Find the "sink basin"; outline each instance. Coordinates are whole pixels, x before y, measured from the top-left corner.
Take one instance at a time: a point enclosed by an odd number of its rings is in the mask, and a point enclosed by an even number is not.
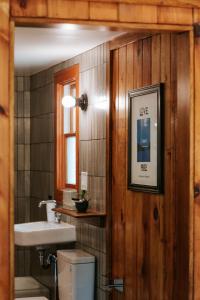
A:
[[[76,233],[75,226],[70,224],[64,223],[53,223],[45,221],[41,221],[43,222],[37,222],[17,224],[14,225],[15,239],[15,244],[19,246],[33,246],[49,244],[55,244],[59,243],[72,242],[76,241]]]

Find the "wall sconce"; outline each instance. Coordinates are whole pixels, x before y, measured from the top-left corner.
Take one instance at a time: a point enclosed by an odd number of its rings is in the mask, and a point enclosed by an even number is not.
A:
[[[76,107],[74,106],[79,106],[82,110],[86,111],[88,106],[88,99],[87,94],[82,94],[81,97],[77,98],[71,97],[73,96],[68,96],[68,95],[63,97],[62,100],[62,105],[67,108]]]

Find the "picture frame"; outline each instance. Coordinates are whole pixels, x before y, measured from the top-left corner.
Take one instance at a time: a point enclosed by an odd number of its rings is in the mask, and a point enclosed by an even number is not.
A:
[[[128,189],[138,191],[152,193],[163,193],[163,123],[163,98],[164,84],[162,83],[148,86],[128,91],[128,95]]]

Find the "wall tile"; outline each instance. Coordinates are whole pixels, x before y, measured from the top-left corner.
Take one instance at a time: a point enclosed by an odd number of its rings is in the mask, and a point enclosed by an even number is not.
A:
[[[86,140],[91,140],[92,134],[92,118],[93,110],[91,105],[89,105],[86,112],[81,110],[80,111],[80,124],[79,129],[80,139],[81,141]],[[83,125],[84,123],[84,127]]]
[[[30,118],[24,118],[24,143],[29,145],[30,143]]]
[[[39,103],[38,94],[38,90],[36,89],[37,90],[32,90],[30,96],[30,113],[31,117],[36,116],[38,114],[40,113],[38,113],[39,109]]]
[[[106,145],[106,115],[107,111],[106,76],[106,64],[109,60],[109,56],[108,45],[101,45],[97,47],[31,77],[31,98],[30,102],[31,122],[31,148],[30,155],[31,197],[30,208],[32,221],[40,220],[46,217],[45,207],[40,211],[37,206],[39,201],[47,198],[49,194],[53,195],[54,191],[54,109],[53,74],[58,71],[78,63],[80,64],[80,94],[87,92],[89,103],[88,111],[84,112],[80,111],[80,171],[87,171],[89,175],[88,182],[89,193],[91,196],[90,206],[98,210],[104,210],[106,201],[106,181],[105,177]],[[97,293],[98,299],[107,299],[107,294],[103,289],[105,278],[106,260],[104,259],[106,255],[106,238],[105,229],[83,223],[70,217],[62,217],[63,220],[70,223],[76,224],[77,236],[77,246],[96,256],[97,262],[97,275],[98,288]],[[41,278],[41,270],[32,266],[31,269],[35,277]],[[30,258],[34,259],[32,253]]]
[[[17,121],[17,144],[24,144],[25,139],[24,136],[24,118],[18,118]]]
[[[28,144],[24,146],[24,170],[30,170],[30,144]]]
[[[25,177],[24,171],[18,171],[17,178],[17,197],[24,197],[25,195],[25,189],[24,182],[25,178],[24,175]]]
[[[91,208],[96,209],[99,211],[105,211],[106,207],[106,178],[104,177],[98,177],[90,176],[89,179],[89,193],[91,197],[91,199],[90,204]]]
[[[30,115],[30,91],[26,91],[25,93],[24,91],[24,117],[28,117],[29,119]]]
[[[25,187],[25,197],[28,197],[26,198],[30,197],[30,171],[25,171],[24,173],[25,179],[25,183],[24,181]]]
[[[31,196],[36,198],[43,199],[43,200],[48,199],[48,195],[50,194],[50,173],[47,172],[31,171]]]
[[[25,93],[27,90],[30,94],[30,77],[29,76],[25,76],[24,79],[24,89]]]
[[[17,170],[24,170],[25,156],[25,149],[24,145],[17,145]]]
[[[18,78],[17,76],[17,90],[18,92],[23,91],[24,91],[24,77],[19,76]]]
[[[108,105],[107,101],[100,102],[92,106],[91,121],[91,135],[92,139],[105,139],[106,137],[106,109]]]
[[[17,93],[17,117],[23,117],[24,115],[24,92],[22,91],[18,92]]]
[[[91,159],[91,175],[98,176],[105,176],[106,174],[106,140],[92,140],[92,146]]]
[[[43,206],[40,208],[39,209],[38,205],[41,200],[41,199],[36,198],[32,197],[30,199],[30,221],[33,222],[38,221],[47,220],[46,212],[46,208],[47,207]]]
[[[80,173],[83,172],[88,172],[88,175],[91,175],[92,173],[92,162],[91,158],[92,156],[92,141],[80,141],[79,153],[80,157],[79,156],[80,164]]]

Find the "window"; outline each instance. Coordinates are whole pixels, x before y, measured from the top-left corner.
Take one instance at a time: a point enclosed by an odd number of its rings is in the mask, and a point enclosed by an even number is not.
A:
[[[62,100],[63,96],[69,95],[75,97],[79,97],[79,66],[75,64],[75,66],[61,71],[55,74],[55,87],[56,109],[55,113],[56,135],[56,155],[55,159],[56,163],[56,198],[58,201],[62,199],[62,190],[66,188],[73,188],[78,189],[79,183],[79,108],[77,107],[67,108],[62,105]]]

